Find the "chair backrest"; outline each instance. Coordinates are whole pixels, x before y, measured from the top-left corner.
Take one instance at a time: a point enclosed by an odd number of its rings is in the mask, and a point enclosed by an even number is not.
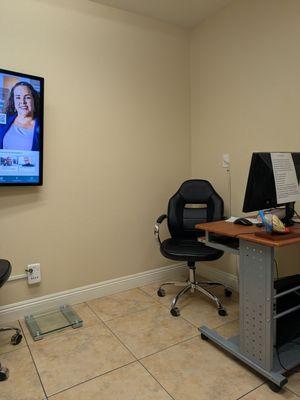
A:
[[[168,206],[168,226],[170,233],[173,238],[195,238],[199,236],[200,231],[195,229],[195,224],[200,223],[214,221],[222,219],[224,210],[223,200],[217,193],[212,186],[207,180],[193,179],[184,182],[176,193],[170,198]]]
[[[0,259],[0,287],[7,281],[11,273],[11,266],[10,262],[6,260]]]

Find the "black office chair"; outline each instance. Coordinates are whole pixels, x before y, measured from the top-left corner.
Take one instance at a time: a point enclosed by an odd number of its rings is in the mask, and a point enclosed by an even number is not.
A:
[[[11,273],[11,265],[9,261],[0,259],[0,286],[1,288],[8,279]],[[21,334],[20,329],[12,327],[0,327],[0,332],[13,330],[17,332],[11,337],[11,343],[12,345],[16,345],[20,343],[22,339],[22,335]],[[9,370],[6,368],[1,366],[1,362],[0,365],[0,381],[3,381],[7,379],[9,374]]]
[[[197,240],[204,233],[195,229],[195,224],[200,223],[214,221],[223,219],[223,200],[216,192],[210,183],[205,180],[195,179],[184,182],[179,189],[171,198],[168,205],[168,215],[164,214],[157,219],[155,226],[155,235],[159,243],[162,255],[170,259],[178,261],[186,261],[189,268],[189,279],[185,282],[168,282],[161,285],[157,292],[158,296],[165,297],[165,291],[163,286],[169,285],[182,286],[184,287],[175,297],[172,302],[170,312],[174,316],[179,316],[180,312],[176,305],[180,297],[189,291],[193,292],[197,290],[211,299],[217,304],[219,315],[224,316],[228,314],[216,295],[207,289],[209,286],[223,286],[225,289],[225,296],[230,297],[232,293],[230,289],[226,288],[222,283],[218,282],[204,281],[198,282],[196,279],[196,270],[195,263],[201,261],[211,261],[219,259],[223,255],[222,251],[209,247]],[[167,219],[168,227],[171,237],[162,242],[159,235],[160,225],[164,219]]]

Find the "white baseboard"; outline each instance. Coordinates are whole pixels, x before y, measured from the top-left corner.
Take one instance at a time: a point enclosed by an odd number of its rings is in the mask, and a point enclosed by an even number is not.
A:
[[[149,284],[156,281],[179,280],[184,280],[188,275],[187,266],[182,263],[154,269],[139,273],[110,280],[73,289],[48,295],[3,306],[0,307],[0,322],[3,323],[24,318],[27,315],[43,311],[66,304],[76,304],[96,298],[105,296],[126,290]],[[201,264],[200,272],[202,276],[210,280],[214,280],[219,281],[236,290],[238,289],[238,282],[236,276],[218,269]]]
[[[209,280],[215,281],[219,281],[229,287],[236,291],[238,291],[238,280],[237,275],[226,272],[223,271],[214,267],[206,266],[208,265],[201,264],[201,268],[199,268],[199,274]]]
[[[178,280],[182,280],[183,276],[186,276],[186,267],[182,264],[174,264],[168,266],[154,269],[143,272],[93,284],[69,290],[11,304],[0,307],[0,320],[1,324],[23,318],[27,315],[43,311],[66,304],[76,304],[96,298],[106,296],[111,294],[145,285],[157,281]]]

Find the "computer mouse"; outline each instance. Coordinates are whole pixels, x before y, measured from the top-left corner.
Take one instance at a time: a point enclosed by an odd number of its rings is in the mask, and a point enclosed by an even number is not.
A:
[[[245,218],[238,218],[238,219],[234,221],[234,225],[235,224],[246,226],[250,226],[254,224]]]

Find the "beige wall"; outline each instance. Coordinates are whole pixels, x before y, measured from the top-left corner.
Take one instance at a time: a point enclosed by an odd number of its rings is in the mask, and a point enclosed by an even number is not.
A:
[[[208,19],[193,32],[191,42],[191,137],[192,175],[196,177],[203,176],[211,180],[224,199],[229,212],[228,176],[221,163],[222,153],[229,153],[231,159],[232,215],[241,215],[245,188],[251,156],[253,151],[300,151],[300,54],[299,49],[300,27],[300,2],[296,0],[235,0],[216,15]],[[298,263],[300,252],[299,246],[287,251],[281,252],[278,256],[281,275],[299,271]],[[219,265],[231,272],[235,272],[235,264],[226,258],[220,260]],[[294,255],[286,260],[287,255]]]
[[[0,304],[6,304],[143,271],[169,263],[160,256],[153,238],[153,224],[156,217],[165,211],[167,200],[181,182],[190,176],[189,107],[189,42],[187,33],[164,24],[82,0],[0,0],[0,67],[45,77],[45,137],[44,186],[40,188],[0,189],[1,257],[12,261],[14,275],[23,273],[26,265],[33,262],[41,262],[43,282],[38,286],[29,288],[25,281],[8,282],[0,291]]]
[[[169,263],[160,256],[152,235],[153,220],[166,208],[167,200],[183,179],[191,176],[208,178],[225,200],[226,211],[229,212],[228,175],[221,165],[221,153],[229,153],[231,158],[232,214],[240,216],[250,159],[253,151],[299,151],[300,112],[300,55],[299,50],[300,24],[300,5],[298,0],[234,0],[227,7],[205,21],[191,34],[159,22],[81,0],[0,0],[0,40],[1,67],[44,76],[46,84],[45,111],[45,185],[41,188],[0,189],[1,257],[12,260],[14,275],[23,273],[26,264],[41,261],[43,277],[41,285],[29,288],[25,281],[9,282],[0,292],[1,305],[143,271]],[[299,246],[277,254],[281,275],[298,271]],[[224,257],[213,265],[235,274],[236,264],[234,257]]]

